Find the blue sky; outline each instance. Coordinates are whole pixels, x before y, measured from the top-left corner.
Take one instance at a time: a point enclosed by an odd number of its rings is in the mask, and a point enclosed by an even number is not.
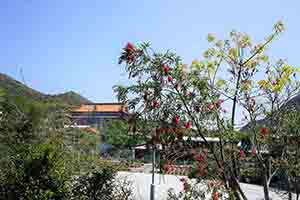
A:
[[[293,66],[299,66],[300,28],[299,24],[300,16],[300,2],[277,0],[270,1],[254,0],[250,1],[216,0],[205,1],[201,0],[126,0],[42,0],[1,0],[0,5],[0,72],[8,74],[21,81],[20,69],[22,68],[26,84],[42,92],[53,94],[73,90],[96,102],[103,102],[116,101],[112,89],[113,85],[126,82],[126,77],[122,72],[122,67],[117,64],[117,59],[121,48],[128,42],[150,41],[154,48],[162,50],[170,49],[175,51],[184,58],[185,63],[189,63],[196,58],[201,58],[201,54],[208,46],[206,39],[207,33],[214,33],[220,38],[225,38],[230,30],[234,29],[251,34],[255,41],[260,41],[271,32],[273,24],[278,20],[283,20],[287,26],[287,30],[280,39],[273,43],[270,52],[274,57],[286,58]]]

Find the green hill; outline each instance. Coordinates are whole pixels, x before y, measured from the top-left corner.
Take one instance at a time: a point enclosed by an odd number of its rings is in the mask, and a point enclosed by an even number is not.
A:
[[[280,109],[281,111],[285,110],[289,111],[294,110],[298,112],[300,112],[300,95],[298,95],[289,100],[286,104],[281,106]],[[266,118],[262,119],[256,120],[256,125],[261,126],[271,126],[271,124],[270,119]],[[240,131],[245,132],[247,132],[251,126],[253,124],[249,123],[248,123],[240,129]]]
[[[70,124],[69,115],[70,108],[77,105],[85,103],[91,103],[89,100],[74,92],[73,91],[55,95],[51,95],[45,94],[31,88],[7,75],[0,73],[0,154],[0,158],[6,156],[12,144],[20,145],[18,142],[28,143],[43,142],[54,136],[61,140],[71,152],[79,152],[87,154],[96,151],[100,135],[84,130],[64,127],[65,125]]]
[[[84,97],[83,97],[77,93],[72,91],[60,94],[54,95],[45,94],[36,90],[33,89],[5,74],[1,73],[0,74],[0,88],[4,89],[6,93],[7,94],[11,96],[20,96],[25,97],[31,100],[39,101],[44,102],[57,102],[70,105],[76,105],[88,103],[92,103],[92,102]]]

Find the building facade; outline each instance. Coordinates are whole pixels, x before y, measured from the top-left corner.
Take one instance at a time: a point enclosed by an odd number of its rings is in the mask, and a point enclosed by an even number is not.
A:
[[[83,104],[78,107],[73,109],[71,113],[71,119],[73,126],[80,127],[89,127],[96,128],[99,130],[101,135],[105,137],[105,133],[107,125],[111,120],[122,119],[126,118],[128,115],[128,106],[120,103],[93,103],[91,104]]]

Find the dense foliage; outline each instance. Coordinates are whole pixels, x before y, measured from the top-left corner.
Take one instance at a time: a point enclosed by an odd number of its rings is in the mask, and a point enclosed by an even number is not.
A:
[[[0,142],[0,199],[17,200],[17,199],[32,200],[46,200],[50,199],[54,200],[75,199],[100,199],[111,200],[116,199],[113,191],[117,188],[125,189],[117,193],[121,200],[123,194],[129,200],[131,190],[126,186],[116,184],[116,171],[124,169],[121,165],[112,163],[108,161],[101,161],[98,157],[96,145],[99,143],[99,135],[88,131],[69,128],[68,108],[60,104],[39,102],[25,97],[10,95],[2,92],[0,95],[1,106]]]
[[[115,147],[122,148],[128,148],[133,147],[137,145],[143,144],[147,141],[146,140],[145,136],[142,134],[137,132],[133,132],[128,123],[128,121],[124,120],[112,120],[107,126],[106,135],[106,139],[107,143],[114,145]]]

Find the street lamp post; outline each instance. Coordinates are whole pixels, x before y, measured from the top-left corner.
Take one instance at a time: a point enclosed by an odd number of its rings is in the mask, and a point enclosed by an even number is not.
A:
[[[152,147],[152,182],[150,188],[150,200],[155,200],[155,165],[156,157],[155,159],[156,155],[156,147],[154,144]]]

